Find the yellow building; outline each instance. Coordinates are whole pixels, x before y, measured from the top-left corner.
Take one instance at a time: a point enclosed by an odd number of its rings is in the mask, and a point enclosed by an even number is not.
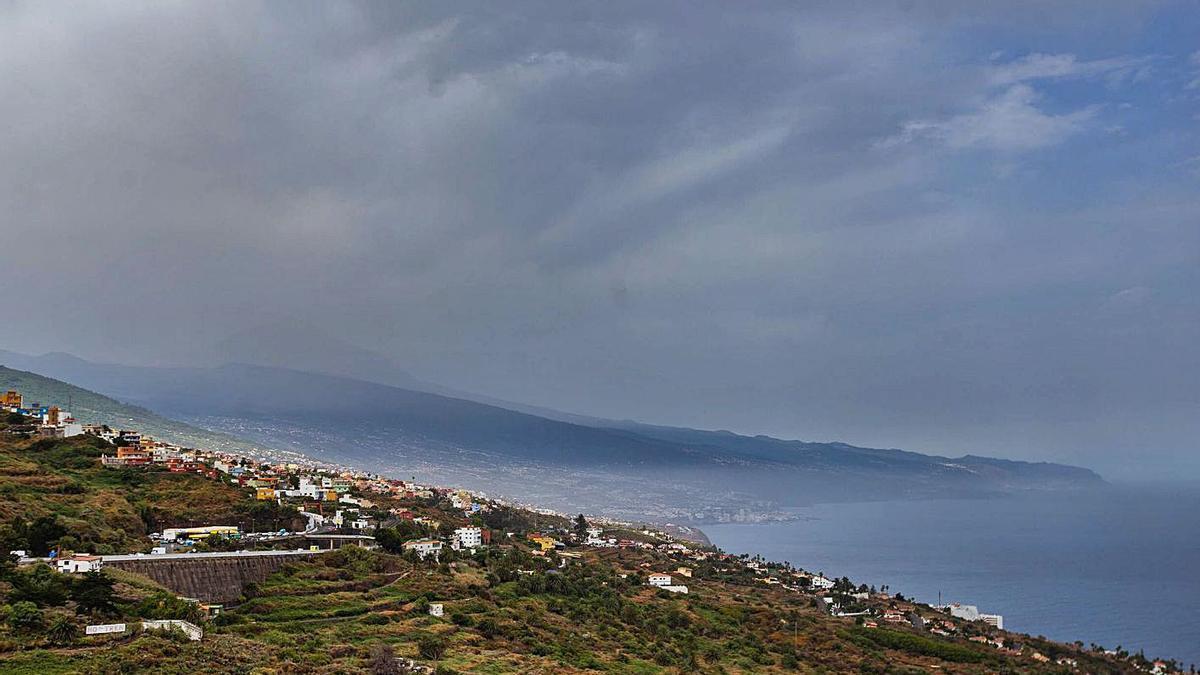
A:
[[[256,500],[269,501],[275,499],[275,491],[273,488],[265,487],[258,487],[256,490]]]
[[[12,390],[8,390],[4,395],[2,402],[4,406],[9,406],[19,408],[22,406],[22,396],[19,392]]]
[[[554,550],[557,542],[552,538],[542,535],[531,535],[529,540],[539,545],[542,552],[548,552]]]

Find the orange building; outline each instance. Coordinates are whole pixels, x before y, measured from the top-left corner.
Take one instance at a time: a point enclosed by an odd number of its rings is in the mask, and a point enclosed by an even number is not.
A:
[[[117,459],[128,465],[147,464],[151,462],[151,456],[138,446],[117,447]]]
[[[4,395],[2,402],[4,406],[9,406],[19,408],[22,406],[22,396],[19,392],[12,390],[8,390]]]

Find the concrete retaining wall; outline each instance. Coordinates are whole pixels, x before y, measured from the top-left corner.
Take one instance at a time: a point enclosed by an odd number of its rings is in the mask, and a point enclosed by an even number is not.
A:
[[[289,562],[295,562],[306,557],[299,554],[295,556],[282,555],[188,560],[173,559],[163,560],[148,556],[143,559],[105,562],[105,566],[134,572],[150,578],[182,596],[194,598],[204,602],[225,603],[236,601],[241,595],[246,584],[252,582],[260,582]]]

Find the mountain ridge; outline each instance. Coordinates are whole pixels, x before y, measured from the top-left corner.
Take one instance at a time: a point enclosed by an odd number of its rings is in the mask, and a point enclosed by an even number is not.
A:
[[[179,367],[169,368],[97,364],[62,353],[33,357],[0,351],[0,359],[13,361],[142,406],[162,415],[187,419],[218,418],[301,426],[337,419],[336,425],[375,430],[405,439],[405,443],[436,448],[475,451],[505,459],[571,467],[615,466],[622,468],[653,466],[699,467],[733,465],[762,471],[786,467],[803,475],[822,472],[859,478],[890,475],[922,481],[948,481],[953,488],[976,483],[984,490],[1018,489],[1041,484],[1096,484],[1103,480],[1089,469],[1047,462],[1032,462],[975,456],[946,457],[896,449],[863,448],[839,442],[821,443],[628,422],[598,420],[594,425],[565,422],[484,403],[339,376],[248,364],[227,364],[213,368]]]
[[[207,447],[215,449],[244,449],[253,445],[247,441],[165,417],[143,407],[124,403],[116,399],[67,382],[29,371],[11,368],[0,362],[0,389],[20,391],[28,405],[37,402],[49,405],[59,405],[85,423],[105,424],[114,428],[135,428],[144,431],[154,437],[191,447]]]

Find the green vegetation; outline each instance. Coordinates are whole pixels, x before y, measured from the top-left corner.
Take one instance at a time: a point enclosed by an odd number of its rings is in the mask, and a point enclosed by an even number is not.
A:
[[[762,571],[751,570],[745,559],[716,556],[701,560],[673,550],[580,548],[543,554],[525,538],[537,531],[564,541],[578,540],[588,529],[585,517],[569,519],[500,506],[467,517],[441,497],[373,497],[372,515],[384,521],[377,550],[348,547],[291,562],[260,583],[247,585],[243,597],[209,622],[197,604],[131,572],[116,570],[64,576],[43,563],[19,566],[10,558],[0,556],[0,671],[7,673],[127,672],[331,673],[398,672],[398,657],[434,666],[441,673],[736,673],[809,672],[915,673],[1061,672],[1063,667],[1033,659],[1032,654],[1073,657],[1087,673],[1135,672],[1125,663],[1066,645],[1020,635],[1024,651],[1003,651],[963,639],[968,635],[1002,635],[985,625],[961,626],[957,637],[944,637],[896,623],[871,628],[818,611],[811,595],[764,582],[766,575],[790,576],[790,567],[755,561]],[[203,523],[241,524],[245,529],[275,529],[297,514],[272,502],[256,502],[250,490],[195,474],[176,474],[153,467],[104,469],[97,458],[110,448],[94,437],[34,440],[10,434],[0,425],[0,545],[42,553],[55,548],[97,552],[145,550],[151,529]],[[420,560],[402,548],[411,538],[442,535],[467,523],[488,528],[494,545],[470,554],[445,548],[438,560]],[[82,626],[99,622],[136,622],[140,619],[184,619],[204,626],[206,638],[199,644],[165,632],[86,636]],[[680,565],[689,568],[688,594],[677,594],[643,584],[651,572],[674,572]],[[860,601],[874,612],[931,612],[894,595]],[[661,536],[609,527],[606,534],[655,545]],[[849,604],[849,592],[867,590],[838,578],[833,594]],[[205,547],[228,550],[241,542],[214,537]],[[429,614],[435,603],[444,609],[441,617]]]
[[[25,550],[36,556],[44,556],[53,548],[103,554],[149,550],[150,541],[145,535],[164,528],[218,523],[238,525],[249,531],[270,531],[303,523],[294,509],[282,507],[273,502],[259,502],[245,489],[193,473],[171,473],[159,466],[128,468],[105,468],[99,462],[100,455],[115,451],[105,440],[90,436],[78,436],[67,439],[28,439],[4,434],[0,424],[0,551]]]
[[[883,648],[932,657],[958,663],[972,663],[995,662],[994,654],[979,648],[937,640],[913,633],[887,629],[867,629],[856,626],[849,634],[860,644],[873,644]]]
[[[314,672],[327,673],[391,672],[397,657],[437,665],[439,672],[504,673],[529,672],[581,673],[924,672],[934,668],[946,673],[1058,672],[1057,667],[955,639],[945,639],[900,628],[864,628],[818,613],[803,596],[763,587],[692,580],[695,590],[687,595],[669,594],[637,584],[631,571],[672,564],[658,553],[628,550],[593,552],[565,563],[535,555],[522,546],[497,547],[450,563],[414,562],[396,555],[350,547],[288,565],[251,591],[245,600],[208,623],[202,648],[163,636],[83,638],[31,601],[9,607],[6,639],[21,650],[0,657],[0,669],[17,672],[38,665],[46,672],[103,672],[137,668],[166,672]],[[123,592],[142,595],[140,601],[120,596],[114,601],[121,616],[200,619],[194,605],[167,594],[119,586]],[[1102,660],[1086,664],[1094,672],[1125,672]],[[431,602],[444,605],[444,617],[430,616]],[[69,653],[50,651],[60,643],[78,647]]]

